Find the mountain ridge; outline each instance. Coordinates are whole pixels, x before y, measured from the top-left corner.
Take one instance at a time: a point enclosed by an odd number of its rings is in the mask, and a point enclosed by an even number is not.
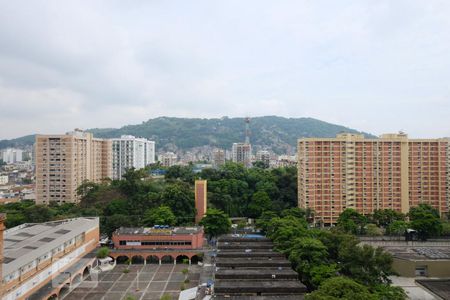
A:
[[[216,118],[193,118],[160,117],[146,120],[140,124],[128,125],[118,128],[94,128],[85,130],[93,133],[95,137],[104,138],[114,138],[124,134],[144,137],[155,141],[158,150],[186,150],[207,145],[226,149],[230,149],[233,142],[243,142],[245,138],[245,118],[232,118],[228,117]],[[250,128],[250,138],[251,144],[258,148],[270,149],[277,153],[285,153],[296,146],[296,139],[306,137],[333,137],[340,132],[361,133],[368,137],[376,137],[373,135],[343,126],[322,121],[317,119],[305,117],[301,118],[288,118],[276,116],[251,117]],[[0,148],[27,146],[32,145],[34,141],[34,135],[28,135],[19,138],[0,141]]]

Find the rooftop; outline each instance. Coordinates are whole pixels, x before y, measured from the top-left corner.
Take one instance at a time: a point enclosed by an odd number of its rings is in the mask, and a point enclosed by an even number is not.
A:
[[[306,288],[298,279],[298,274],[292,269],[291,264],[283,255],[273,251],[273,245],[270,239],[260,236],[254,235],[234,236],[230,235],[219,238],[218,247],[215,276],[216,280],[214,288],[215,294],[219,295],[218,300],[222,297],[247,300],[258,299],[276,300],[287,299],[303,299],[302,294],[306,293]],[[252,294],[257,297],[257,298],[250,296]]]
[[[418,283],[429,290],[436,295],[442,298],[443,299],[450,299],[450,279],[434,279],[430,280],[416,280],[417,284]]]
[[[404,247],[384,247],[384,249],[390,253],[395,257],[400,259],[411,260],[450,260],[450,247],[444,247],[446,246],[438,247],[418,247],[406,246]]]
[[[140,227],[136,228],[128,227],[121,227],[114,232],[115,235],[156,235],[160,236],[171,235],[181,235],[196,234],[202,231],[203,227],[199,226],[185,227],[175,227],[163,228],[159,228],[157,227]]]
[[[99,223],[98,218],[92,217],[83,217],[79,218],[69,219],[43,223],[26,223],[9,229],[4,232],[4,252],[3,275],[7,275],[32,262],[36,259],[42,256],[71,239],[92,228],[98,227]]]

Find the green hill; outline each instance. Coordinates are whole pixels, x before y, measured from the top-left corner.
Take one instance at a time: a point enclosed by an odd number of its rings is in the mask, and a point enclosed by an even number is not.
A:
[[[128,125],[121,128],[89,129],[96,137],[111,138],[126,134],[148,138],[155,141],[158,149],[178,148],[184,150],[199,146],[208,145],[229,149],[233,142],[244,141],[245,127],[244,118],[230,118],[226,117],[211,119],[189,118],[160,117],[135,125]],[[356,130],[310,118],[288,118],[273,116],[251,118],[250,128],[251,134],[250,138],[252,145],[267,147],[278,153],[283,153],[290,147],[295,147],[297,139],[303,137],[333,137],[340,132],[358,132]],[[0,148],[29,145],[33,143],[33,136],[27,136],[16,139],[0,141]],[[374,136],[365,133],[369,138]]]

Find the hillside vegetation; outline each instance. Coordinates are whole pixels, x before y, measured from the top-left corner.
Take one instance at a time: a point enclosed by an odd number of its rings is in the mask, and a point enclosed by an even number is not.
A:
[[[96,137],[113,138],[125,134],[145,137],[155,141],[158,149],[171,150],[181,149],[185,150],[196,147],[207,145],[223,148],[231,148],[232,143],[244,141],[245,127],[244,118],[230,118],[226,117],[210,119],[190,118],[158,117],[136,125],[128,125],[121,128],[89,129]],[[274,116],[252,117],[250,125],[252,145],[268,148],[278,153],[284,153],[291,147],[295,147],[297,139],[303,137],[333,137],[340,132],[358,132],[356,130],[310,118],[287,118]],[[0,148],[33,144],[33,136],[26,136],[18,139],[0,141]],[[366,134],[366,136],[374,137],[371,134]]]

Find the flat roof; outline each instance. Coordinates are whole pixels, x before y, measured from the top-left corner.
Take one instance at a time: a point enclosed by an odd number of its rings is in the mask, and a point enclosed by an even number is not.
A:
[[[218,295],[214,297],[214,299],[219,300],[300,300],[304,299],[304,295],[300,295],[296,294],[298,295],[269,295],[259,296],[241,295],[243,296],[237,295]]]
[[[431,279],[429,280],[416,280],[417,284],[418,283],[436,295],[442,298],[443,299],[450,299],[450,279]]]
[[[198,226],[192,226],[190,227],[175,227],[165,228],[143,227],[121,227],[114,232],[114,235],[148,235],[152,236],[152,235],[156,236],[177,235],[181,235],[196,234],[202,231],[204,227]]]
[[[398,246],[390,246],[388,247],[383,247],[386,251],[390,253],[396,258],[408,260],[450,260],[450,246],[433,246],[427,247],[421,246],[417,247],[413,246],[404,246],[406,247]]]
[[[81,218],[68,219],[43,223],[28,223],[20,225],[4,231],[4,239],[3,243],[4,247],[3,276],[7,275],[30,263],[71,239],[88,230],[99,226],[99,219],[96,217],[79,217]]]
[[[303,293],[307,292],[306,286],[297,280],[264,281],[252,280],[230,281],[224,280],[220,280],[215,283],[214,287],[215,293],[219,294],[236,293],[261,293],[284,294],[290,294]]]

